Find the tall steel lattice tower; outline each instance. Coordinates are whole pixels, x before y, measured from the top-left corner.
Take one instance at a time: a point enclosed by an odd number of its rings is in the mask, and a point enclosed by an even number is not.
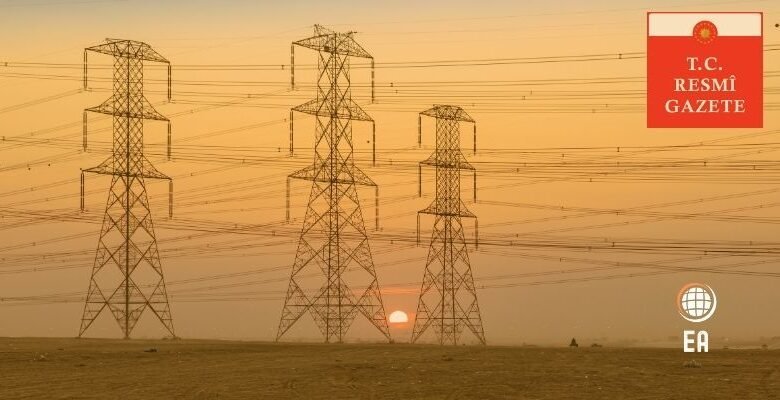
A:
[[[390,335],[357,191],[357,185],[377,186],[374,182],[354,164],[353,153],[352,120],[373,121],[351,97],[350,58],[355,57],[371,60],[373,78],[373,57],[354,40],[353,33],[337,33],[316,25],[312,37],[292,43],[291,65],[294,65],[294,47],[299,46],[318,51],[318,77],[316,98],[291,110],[316,116],[314,160],[312,165],[290,175],[289,178],[312,181],[310,196],[277,334],[278,341],[308,310],[327,342],[341,342],[358,313],[364,315],[389,341]],[[318,277],[306,286],[307,272]],[[294,88],[294,66],[290,80]]]
[[[476,200],[476,170],[465,158],[460,148],[460,122],[474,123],[474,149],[476,153],[476,123],[461,107],[446,105],[437,105],[419,114],[418,121],[418,143],[422,140],[422,116],[434,117],[436,122],[436,151],[419,166],[421,195],[421,173],[423,165],[435,167],[436,183],[436,195],[431,205],[418,212],[417,229],[418,244],[420,235],[420,214],[431,214],[435,217],[411,341],[416,342],[432,326],[440,344],[458,344],[465,329],[470,330],[481,344],[486,343],[465,237],[462,218],[474,218],[476,227],[476,216],[469,211],[461,199],[460,177],[462,169],[474,171],[474,196]]]
[[[155,314],[169,333],[175,336],[170,307],[160,260],[145,183],[145,179],[163,179],[169,181],[169,201],[172,197],[172,180],[154,167],[144,155],[143,131],[145,119],[168,121],[168,154],[170,158],[170,121],[155,110],[144,96],[144,61],[163,63],[168,65],[168,100],[170,100],[170,62],[145,43],[128,40],[107,39],[105,43],[84,49],[84,87],[87,88],[87,53],[94,52],[113,56],[113,95],[99,106],[86,109],[84,113],[84,146],[86,150],[87,112],[95,112],[113,116],[113,151],[109,158],[96,167],[82,170],[81,181],[81,208],[84,209],[84,173],[110,175],[112,179],[79,333],[80,338],[106,307],[112,313],[127,340],[143,312],[148,310]],[[169,214],[173,211],[169,203]]]

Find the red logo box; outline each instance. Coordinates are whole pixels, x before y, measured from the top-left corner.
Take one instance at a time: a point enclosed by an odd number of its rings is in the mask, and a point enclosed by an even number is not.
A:
[[[647,18],[647,128],[763,128],[763,15],[759,12],[707,13],[649,12]]]

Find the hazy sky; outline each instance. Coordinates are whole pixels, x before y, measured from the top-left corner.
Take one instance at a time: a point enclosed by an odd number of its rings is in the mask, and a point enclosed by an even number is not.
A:
[[[354,96],[377,121],[378,166],[370,166],[370,126],[354,124],[358,165],[381,186],[380,228],[371,244],[387,311],[415,311],[432,219],[423,216],[423,244],[419,247],[382,238],[396,235],[414,238],[416,212],[431,203],[433,171],[424,171],[423,198],[417,198],[417,166],[433,149],[433,124],[424,124],[424,149],[417,149],[417,113],[436,103],[459,104],[478,121],[478,153],[463,152],[479,171],[479,202],[471,203],[470,177],[464,175],[464,200],[479,219],[480,237],[504,245],[484,246],[470,252],[486,334],[489,343],[563,343],[573,336],[601,340],[663,340],[691,326],[678,315],[674,303],[678,288],[690,281],[708,282],[719,294],[718,312],[706,325],[714,341],[780,336],[778,277],[676,271],[672,268],[717,268],[765,273],[779,271],[777,256],[758,254],[746,256],[671,251],[669,245],[679,240],[708,250],[752,246],[777,250],[777,177],[775,161],[780,140],[780,51],[764,51],[765,105],[764,129],[645,129],[644,57],[647,11],[764,11],[764,47],[780,44],[780,5],[773,1],[610,1],[456,2],[172,1],[0,1],[0,137],[0,225],[0,299],[0,336],[76,336],[100,225],[110,179],[92,176],[87,179],[86,213],[79,214],[79,170],[97,165],[109,155],[109,119],[90,116],[90,151],[81,153],[81,110],[98,104],[109,96],[108,57],[91,56],[92,91],[80,93],[82,49],[112,37],[146,41],[174,64],[174,103],[164,104],[163,70],[147,67],[147,98],[173,120],[174,160],[164,158],[165,125],[148,121],[144,137],[154,166],[175,179],[174,220],[167,220],[167,184],[153,181],[148,184],[177,333],[183,337],[271,340],[275,335],[297,240],[294,234],[267,235],[271,232],[296,232],[301,226],[309,189],[304,181],[292,182],[292,223],[285,224],[285,176],[311,163],[314,122],[309,116],[296,117],[296,156],[287,158],[289,108],[313,98],[315,53],[296,50],[298,91],[289,91],[289,43],[310,36],[316,23],[351,32],[376,59],[377,102],[368,106],[370,74],[364,61],[353,61]],[[225,227],[268,224],[243,234],[220,233],[203,236],[182,227],[195,224]],[[107,313],[89,335],[117,337],[120,331]],[[139,323],[134,336],[160,337],[158,323],[147,316]],[[349,337],[375,341],[381,337],[358,318]],[[373,189],[361,190],[367,227],[373,228]],[[413,66],[412,61],[492,60],[457,66]],[[308,317],[289,337],[319,339]],[[633,245],[633,252],[586,249],[613,242]],[[519,58],[563,56],[566,62],[534,63]],[[408,341],[409,326],[392,326],[396,340]],[[19,301],[21,297],[49,295],[41,305]],[[463,147],[471,147],[470,130],[463,130]],[[242,70],[218,65],[263,65]],[[247,275],[213,279],[217,275],[241,272]],[[767,169],[735,171],[759,163]],[[473,236],[473,224],[466,220],[468,236]]]

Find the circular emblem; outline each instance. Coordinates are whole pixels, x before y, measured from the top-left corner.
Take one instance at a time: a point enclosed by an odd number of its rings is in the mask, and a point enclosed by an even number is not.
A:
[[[698,42],[702,44],[708,44],[715,40],[717,36],[717,28],[712,22],[704,20],[697,23],[694,27],[693,31],[693,35],[694,39]]]
[[[677,305],[680,315],[685,319],[691,322],[702,322],[708,319],[714,314],[717,304],[717,299],[714,290],[706,284],[696,283],[690,283],[682,287],[677,296]]]

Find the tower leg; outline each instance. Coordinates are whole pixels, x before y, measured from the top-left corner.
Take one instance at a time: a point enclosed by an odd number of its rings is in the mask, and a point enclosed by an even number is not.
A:
[[[415,342],[432,326],[440,344],[449,344],[454,345],[460,343],[461,335],[466,328],[473,334],[481,344],[485,344],[485,340],[475,286],[468,256],[463,229],[460,218],[449,216],[437,216],[435,221],[420,293],[411,341]]]
[[[79,338],[83,335],[104,309],[108,309],[119,325],[125,338],[129,338],[138,320],[146,309],[155,314],[169,334],[175,336],[171,313],[153,225],[143,178],[119,176],[115,175],[112,180],[89,286],[79,333]]]
[[[277,334],[277,341],[309,310],[326,342],[341,342],[358,313],[363,315],[386,337],[390,339],[389,330],[355,185],[315,181],[312,185],[311,197],[304,222],[304,227],[299,242]],[[365,285],[355,290],[348,285],[347,272],[351,274],[360,274]],[[318,283],[306,286],[302,276],[308,277],[318,273]]]

